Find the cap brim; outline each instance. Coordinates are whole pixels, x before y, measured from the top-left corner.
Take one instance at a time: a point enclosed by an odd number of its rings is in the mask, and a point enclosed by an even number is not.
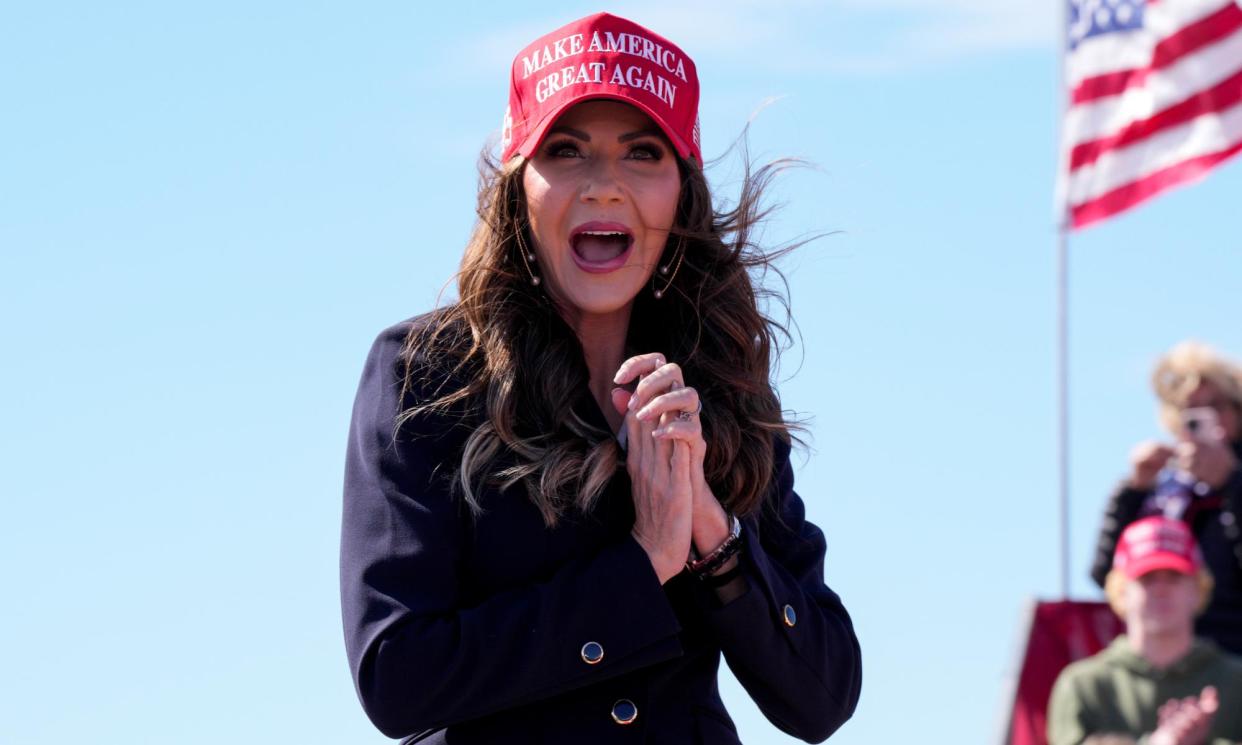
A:
[[[631,98],[611,93],[588,93],[563,102],[548,112],[516,147],[514,153],[530,158],[560,115],[573,106],[586,101],[603,99],[614,100],[634,106],[653,120],[668,139],[680,157],[686,160],[698,159],[693,150],[676,134],[670,128],[652,108]]]
[[[1193,576],[1198,572],[1194,562],[1187,558],[1169,553],[1158,553],[1131,562],[1124,570],[1125,575],[1132,579],[1140,577],[1153,571],[1166,569]]]

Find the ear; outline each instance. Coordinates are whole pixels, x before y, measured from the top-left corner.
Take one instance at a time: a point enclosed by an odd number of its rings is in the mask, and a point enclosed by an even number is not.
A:
[[[1206,609],[1212,597],[1214,589],[1214,578],[1210,571],[1205,568],[1199,570],[1198,579],[1200,594],[1200,601],[1196,609],[1196,617],[1202,614]]]
[[[1126,619],[1126,614],[1123,596],[1127,579],[1120,571],[1114,569],[1109,571],[1105,581],[1105,595],[1111,609],[1124,623]]]

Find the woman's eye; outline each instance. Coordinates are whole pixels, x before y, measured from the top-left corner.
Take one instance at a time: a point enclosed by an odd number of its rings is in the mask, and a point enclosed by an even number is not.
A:
[[[581,152],[579,148],[575,143],[566,141],[567,142],[556,142],[549,145],[547,152],[549,156],[557,158],[574,158],[581,157]]]
[[[663,156],[663,149],[657,145],[648,143],[635,145],[630,151],[629,158],[637,160],[660,160]]]

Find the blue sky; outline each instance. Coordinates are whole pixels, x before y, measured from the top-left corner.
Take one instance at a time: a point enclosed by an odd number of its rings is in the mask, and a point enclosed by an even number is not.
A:
[[[4,342],[0,564],[8,599],[0,629],[0,715],[6,740],[23,743],[385,742],[358,707],[345,664],[336,590],[342,455],[352,398],[366,350],[380,328],[428,309],[453,271],[472,223],[476,154],[501,123],[508,61],[525,41],[601,6],[576,4],[222,3],[31,4],[0,10],[0,333]],[[996,735],[1026,599],[1057,595],[1053,180],[1058,109],[1055,2],[841,0],[835,3],[625,2],[608,7],[677,40],[700,66],[704,153],[720,155],[765,100],[749,131],[755,157],[804,156],[817,165],[784,178],[772,197],[787,204],[766,230],[770,242],[831,230],[785,262],[801,340],[781,368],[783,404],[813,418],[814,450],[798,464],[797,489],[828,536],[827,580],[849,606],[864,648],[864,692],[858,713],[831,742],[986,742]],[[1085,571],[1102,503],[1135,441],[1160,435],[1146,382],[1154,357],[1189,335],[1242,356],[1237,287],[1242,265],[1233,217],[1242,171],[1234,161],[1206,179],[1071,239],[1073,595],[1095,597]],[[788,743],[728,679],[725,693],[746,743]],[[712,176],[726,197],[737,169],[725,161]]]

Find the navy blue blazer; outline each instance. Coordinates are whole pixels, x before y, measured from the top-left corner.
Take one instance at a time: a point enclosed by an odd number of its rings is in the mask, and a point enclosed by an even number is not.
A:
[[[822,579],[825,543],[821,530],[804,519],[804,504],[794,491],[788,444],[775,440],[776,474],[763,515],[743,519],[745,593],[725,605],[685,572],[661,586],[644,551],[630,534],[634,517],[628,474],[620,468],[591,514],[570,515],[550,530],[521,488],[483,493],[484,514],[474,519],[449,491],[444,477],[457,463],[471,424],[423,416],[394,433],[395,414],[425,392],[414,390],[399,402],[403,367],[398,355],[406,334],[425,315],[382,331],[367,357],[353,412],[347,450],[341,552],[342,611],[348,660],[361,703],[373,723],[387,736],[425,743],[739,743],[735,728],[718,695],[717,672],[721,654],[766,717],[779,729],[809,742],[822,742],[854,713],[861,686],[860,649],[846,610]],[[574,409],[607,432],[607,420],[586,390]]]

